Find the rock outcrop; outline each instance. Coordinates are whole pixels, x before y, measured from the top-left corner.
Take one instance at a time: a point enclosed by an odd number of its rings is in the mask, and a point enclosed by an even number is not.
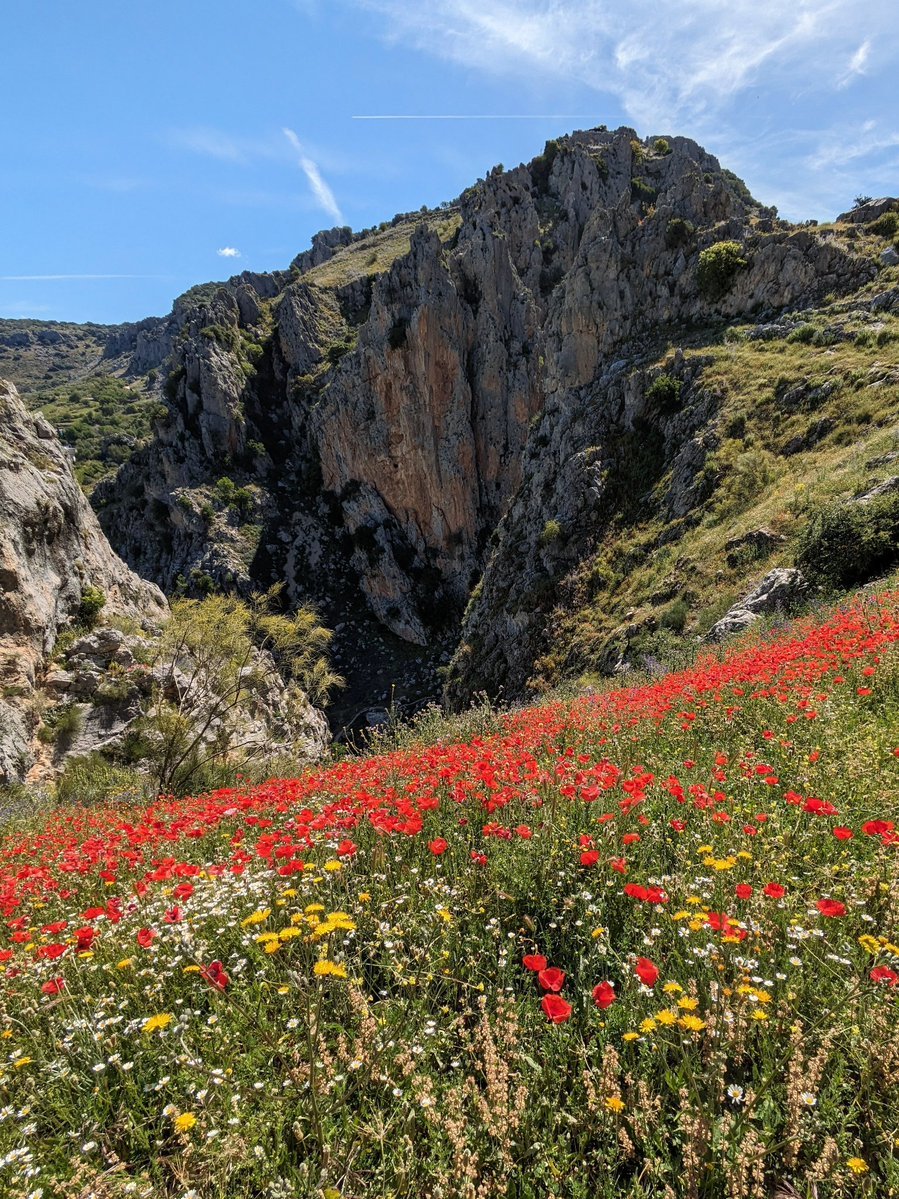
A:
[[[163,620],[168,605],[158,587],[134,574],[111,549],[73,474],[70,457],[47,422],[39,415],[28,414],[13,385],[0,380],[0,641],[0,780],[21,778],[33,761],[32,740],[38,719],[32,704],[48,657],[60,632],[78,617],[85,599],[102,592],[107,611],[150,625]]]

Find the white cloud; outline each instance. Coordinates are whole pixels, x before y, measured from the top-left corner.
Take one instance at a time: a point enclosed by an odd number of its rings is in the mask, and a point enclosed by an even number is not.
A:
[[[320,208],[324,210],[338,224],[343,224],[343,217],[334,195],[330,188],[323,178],[317,165],[305,152],[295,132],[291,129],[285,127],[282,132],[299,156],[299,164],[306,176]]]
[[[236,247],[226,246],[216,250],[217,255],[224,258],[235,259],[241,257],[241,253]]]
[[[871,45],[871,39],[866,39],[856,50],[850,60],[844,73],[838,81],[838,87],[842,88],[848,86],[856,76],[866,74],[866,66],[870,55]]]
[[[493,74],[536,75],[584,84],[598,92],[615,95],[633,121],[644,129],[679,127],[722,109],[737,93],[775,78],[792,88],[833,87],[848,61],[857,74],[865,66],[868,50],[858,46],[858,9],[855,0],[751,0],[635,0],[626,4],[617,0],[421,0],[413,6],[405,0],[350,0],[381,15],[387,39],[407,42],[422,50]],[[894,0],[870,0],[865,9],[865,30],[870,43],[895,40]]]

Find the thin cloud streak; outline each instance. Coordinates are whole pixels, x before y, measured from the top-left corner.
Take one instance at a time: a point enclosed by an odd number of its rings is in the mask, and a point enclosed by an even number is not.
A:
[[[343,216],[332,191],[323,178],[316,163],[306,154],[296,134],[292,129],[285,127],[283,133],[299,156],[299,164],[307,178],[311,189],[320,207],[326,212],[339,224],[343,224]]]
[[[841,75],[864,70],[869,52],[858,46],[858,12],[855,0],[797,0],[789,7],[776,0],[667,0],[635,0],[627,5],[601,0],[420,0],[414,7],[403,0],[353,0],[355,5],[380,15],[386,41],[409,43],[417,49],[495,75],[534,75],[581,84],[616,97],[630,118],[641,127],[703,125],[739,93],[764,81],[795,88],[834,89]],[[894,0],[871,0],[865,10],[866,33],[872,46],[896,41]]]

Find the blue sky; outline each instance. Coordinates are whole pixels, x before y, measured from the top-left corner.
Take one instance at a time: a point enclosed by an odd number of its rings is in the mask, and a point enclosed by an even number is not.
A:
[[[359,229],[406,210],[451,198],[498,162],[511,166],[534,156],[548,137],[597,124],[633,126],[641,136],[677,132],[694,137],[790,219],[832,218],[859,193],[899,195],[899,25],[893,0],[545,0],[80,0],[5,0],[0,78],[0,316],[114,322],[167,312],[175,296],[193,284],[238,272],[285,267],[318,228],[345,223]],[[449,120],[358,120],[365,116],[490,118]]]

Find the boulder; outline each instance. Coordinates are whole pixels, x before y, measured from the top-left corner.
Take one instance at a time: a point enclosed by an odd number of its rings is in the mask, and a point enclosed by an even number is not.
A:
[[[807,588],[802,572],[794,568],[778,568],[766,575],[761,582],[710,629],[705,639],[711,642],[720,641],[749,627],[763,614],[778,612],[787,613],[804,598]]]

